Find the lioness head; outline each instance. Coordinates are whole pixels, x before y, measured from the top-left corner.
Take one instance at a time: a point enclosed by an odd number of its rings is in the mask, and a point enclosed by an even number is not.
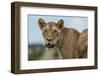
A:
[[[61,36],[61,32],[63,28],[64,21],[63,20],[59,20],[56,24],[55,22],[50,22],[46,23],[43,19],[39,19],[38,22],[40,29],[42,30],[43,36],[45,40],[46,47],[51,48],[53,48],[58,42]]]

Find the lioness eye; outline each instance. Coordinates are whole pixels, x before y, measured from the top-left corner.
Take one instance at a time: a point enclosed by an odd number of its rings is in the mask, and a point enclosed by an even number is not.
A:
[[[58,36],[58,34],[56,30],[53,31],[53,36],[56,37]]]
[[[44,30],[44,32],[47,32],[47,30]]]
[[[46,30],[44,30],[44,33],[47,34],[49,32]]]
[[[58,31],[54,30],[54,34],[55,33]]]

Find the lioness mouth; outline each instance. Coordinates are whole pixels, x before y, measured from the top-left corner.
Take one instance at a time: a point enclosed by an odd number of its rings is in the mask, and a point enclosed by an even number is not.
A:
[[[52,48],[56,45],[48,43],[47,45],[46,43],[46,47],[51,48]]]

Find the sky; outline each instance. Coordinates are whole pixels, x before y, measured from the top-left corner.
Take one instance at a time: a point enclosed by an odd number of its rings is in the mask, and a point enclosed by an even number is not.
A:
[[[28,44],[44,44],[44,40],[42,36],[42,32],[39,27],[38,22],[39,19],[41,18],[45,20],[45,22],[58,22],[58,20],[63,19],[64,21],[64,27],[73,28],[74,28],[80,32],[85,29],[88,28],[88,17],[84,17],[74,16],[52,16],[38,15],[28,15]]]

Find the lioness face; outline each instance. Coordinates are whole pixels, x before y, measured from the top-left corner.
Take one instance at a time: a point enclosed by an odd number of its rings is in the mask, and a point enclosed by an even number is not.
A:
[[[52,48],[56,45],[59,40],[61,36],[61,32],[63,27],[63,22],[64,24],[63,20],[59,20],[57,23],[53,22],[50,22],[46,23],[43,19],[39,19],[39,21],[38,21],[40,29],[42,30],[43,36],[45,40],[46,47],[51,48]]]

